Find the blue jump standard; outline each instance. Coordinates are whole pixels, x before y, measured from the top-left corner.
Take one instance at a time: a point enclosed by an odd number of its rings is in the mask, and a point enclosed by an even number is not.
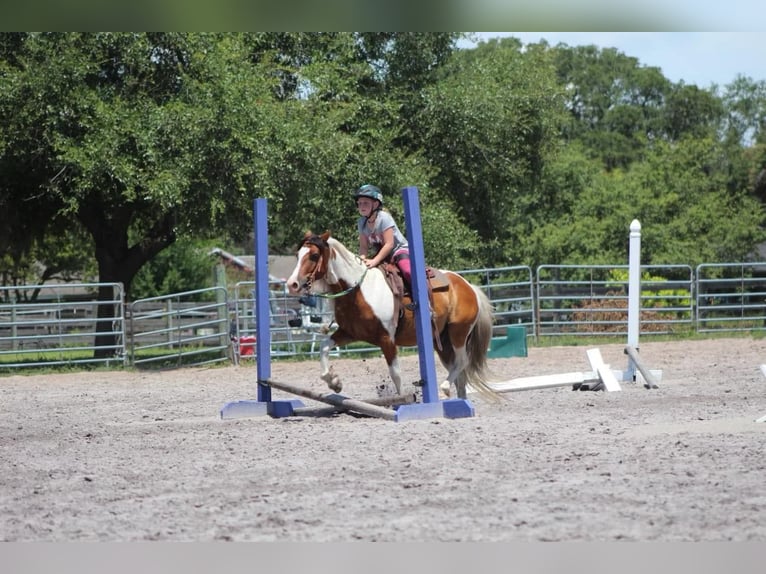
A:
[[[412,288],[421,381],[423,381],[423,403],[401,405],[396,408],[393,420],[397,422],[438,418],[456,419],[476,416],[473,405],[465,399],[439,400],[431,328],[420,213],[417,187],[407,187],[402,190],[405,213],[406,233],[409,244],[412,273]],[[257,338],[256,342],[257,360],[257,401],[247,400],[230,402],[221,409],[221,419],[255,416],[270,416],[276,418],[293,416],[296,409],[304,406],[300,400],[272,401],[270,385],[259,382],[271,379],[268,277],[268,240],[266,199],[258,198],[254,202],[256,313]]]

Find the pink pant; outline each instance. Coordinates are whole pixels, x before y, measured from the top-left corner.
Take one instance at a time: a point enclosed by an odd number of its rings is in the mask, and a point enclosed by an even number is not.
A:
[[[411,266],[408,251],[404,250],[400,250],[394,255],[393,259],[401,272],[404,280],[408,285],[411,285]],[[400,255],[405,255],[402,257],[396,257]]]

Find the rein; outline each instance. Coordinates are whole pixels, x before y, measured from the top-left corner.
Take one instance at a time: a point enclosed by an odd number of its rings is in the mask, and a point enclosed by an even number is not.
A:
[[[312,293],[312,295],[322,298],[331,299],[339,298],[348,294],[357,288],[361,284],[369,269],[370,268],[366,268],[357,283],[351,286],[344,290],[337,293]]]

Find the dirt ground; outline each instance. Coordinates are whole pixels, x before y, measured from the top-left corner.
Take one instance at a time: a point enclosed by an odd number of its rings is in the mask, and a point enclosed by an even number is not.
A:
[[[255,398],[256,366],[201,368],[162,372],[93,372],[0,378],[0,540],[7,541],[449,541],[762,541],[766,540],[766,423],[754,422],[766,413],[766,379],[758,367],[766,361],[766,339],[718,339],[705,341],[641,344],[641,357],[651,368],[663,370],[660,388],[651,391],[635,383],[622,383],[622,392],[582,392],[567,387],[505,394],[501,404],[471,396],[477,416],[455,420],[437,419],[399,423],[344,414],[327,417],[256,418],[221,421],[219,411],[226,402]],[[585,347],[530,348],[528,358],[491,359],[492,369],[505,378],[589,370]],[[376,385],[388,379],[383,358],[333,360],[349,397],[374,397]],[[302,363],[272,362],[272,379],[324,391],[316,361]],[[602,345],[603,359],[617,370],[628,364],[622,345]],[[406,386],[419,378],[417,356],[403,358]],[[274,398],[288,397],[274,390]]]

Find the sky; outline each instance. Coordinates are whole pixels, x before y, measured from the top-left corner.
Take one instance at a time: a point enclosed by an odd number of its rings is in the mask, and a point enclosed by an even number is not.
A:
[[[757,81],[766,81],[766,33],[760,32],[480,32],[476,35],[480,41],[488,38],[502,36],[515,36],[525,43],[534,43],[544,39],[552,46],[562,42],[570,46],[595,45],[601,48],[615,48],[627,56],[638,58],[640,65],[659,67],[665,77],[672,81],[696,85],[701,88],[708,88],[714,83],[721,87],[731,83],[740,74]]]

